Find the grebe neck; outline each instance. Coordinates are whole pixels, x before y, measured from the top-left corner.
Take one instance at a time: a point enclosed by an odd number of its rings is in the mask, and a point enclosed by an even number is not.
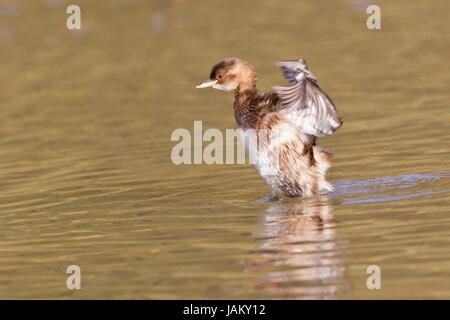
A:
[[[253,120],[257,114],[258,102],[257,104],[258,96],[258,90],[254,87],[250,89],[241,90],[238,87],[235,91],[234,103],[233,108],[236,122],[239,127],[253,127],[254,125]]]

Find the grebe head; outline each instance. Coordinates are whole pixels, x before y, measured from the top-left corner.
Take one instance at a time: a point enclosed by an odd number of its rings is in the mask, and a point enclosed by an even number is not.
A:
[[[247,62],[237,58],[227,58],[214,65],[212,68],[209,79],[196,86],[196,88],[201,88],[212,87],[219,90],[228,91],[236,90],[241,91],[252,89],[256,87],[257,76],[253,66]]]

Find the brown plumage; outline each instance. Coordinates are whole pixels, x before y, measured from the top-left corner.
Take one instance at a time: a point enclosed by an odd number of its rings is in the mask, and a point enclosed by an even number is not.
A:
[[[256,90],[257,75],[252,65],[247,62],[237,58],[229,58],[221,61],[212,67],[209,79],[200,84],[196,88],[212,87],[216,89],[227,91],[234,91],[234,100],[233,109],[236,122],[241,132],[241,138],[251,158],[256,159],[254,163],[257,170],[272,190],[273,195],[306,196],[332,190],[331,186],[325,179],[326,170],[330,167],[331,152],[316,145],[316,138],[331,134],[342,125],[341,118],[337,116],[335,107],[332,101],[321,89],[316,78],[308,69],[304,60],[279,62],[284,75],[293,84],[288,87],[276,87],[271,91],[261,94]]]

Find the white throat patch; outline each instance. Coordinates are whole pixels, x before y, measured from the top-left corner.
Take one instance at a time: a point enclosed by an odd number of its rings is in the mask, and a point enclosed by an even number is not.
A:
[[[231,84],[226,85],[220,84],[216,82],[211,86],[215,89],[216,89],[224,91],[231,91],[235,89],[235,88],[236,87]]]

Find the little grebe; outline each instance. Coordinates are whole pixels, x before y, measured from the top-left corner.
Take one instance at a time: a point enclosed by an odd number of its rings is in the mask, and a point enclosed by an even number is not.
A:
[[[234,102],[233,106],[235,119],[240,130],[242,142],[250,154],[250,158],[255,157],[253,162],[258,172],[270,187],[274,196],[308,196],[333,190],[331,185],[325,179],[326,170],[330,167],[332,152],[315,144],[317,137],[327,136],[331,134],[342,125],[342,119],[337,115],[335,106],[328,96],[320,87],[316,78],[309,70],[304,59],[292,61],[282,61],[277,63],[281,68],[285,77],[292,85],[287,87],[278,86],[263,94],[259,94],[256,88],[257,76],[253,66],[249,63],[237,58],[227,58],[214,65],[211,71],[209,79],[198,85],[197,88],[212,87],[216,89],[227,91],[234,91]],[[251,131],[256,132],[256,135],[247,135]]]

